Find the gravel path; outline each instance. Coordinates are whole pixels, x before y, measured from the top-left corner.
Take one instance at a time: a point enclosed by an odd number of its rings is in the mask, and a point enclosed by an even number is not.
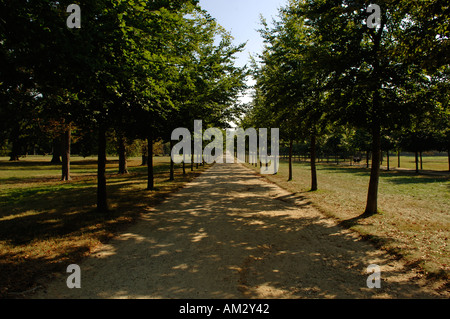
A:
[[[66,285],[67,273],[61,274],[45,288],[35,294],[34,298],[216,298],[224,299],[245,298],[423,298],[444,297],[435,294],[431,288],[416,286],[417,275],[387,253],[374,248],[370,243],[361,240],[353,233],[337,225],[333,220],[326,218],[301,197],[297,197],[255,175],[252,171],[238,164],[217,164],[142,218],[139,222],[81,263],[81,289],[69,289]],[[366,270],[370,264],[378,264],[381,268],[381,289],[368,289],[366,282],[369,275]]]

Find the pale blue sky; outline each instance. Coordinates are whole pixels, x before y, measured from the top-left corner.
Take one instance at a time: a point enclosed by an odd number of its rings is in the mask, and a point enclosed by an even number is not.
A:
[[[263,46],[263,41],[257,30],[261,28],[260,19],[261,14],[270,22],[278,13],[278,8],[285,5],[288,0],[200,0],[201,7],[207,11],[221,25],[235,37],[235,44],[247,42],[247,44],[244,52],[238,56],[237,66],[242,66],[249,63],[249,53],[261,53]]]

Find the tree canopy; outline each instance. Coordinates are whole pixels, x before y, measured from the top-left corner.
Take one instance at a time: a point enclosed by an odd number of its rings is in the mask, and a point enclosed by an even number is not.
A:
[[[412,130],[435,131],[432,124],[434,119],[439,119],[441,136],[448,130],[448,74],[449,66],[447,54],[442,54],[448,47],[449,39],[448,6],[439,1],[381,1],[377,2],[381,9],[380,24],[372,29],[367,22],[370,14],[367,1],[354,0],[332,1],[325,0],[315,1],[290,0],[287,5],[279,10],[279,15],[271,27],[263,20],[261,34],[266,44],[265,49],[253,66],[256,83],[253,106],[243,122],[250,126],[263,119],[273,125],[284,126],[285,138],[303,139],[309,137],[311,142],[312,190],[317,188],[314,175],[315,147],[316,137],[335,131],[338,126],[367,131],[371,137],[372,167],[365,214],[377,213],[378,182],[380,171],[382,141],[387,139],[383,136]]]

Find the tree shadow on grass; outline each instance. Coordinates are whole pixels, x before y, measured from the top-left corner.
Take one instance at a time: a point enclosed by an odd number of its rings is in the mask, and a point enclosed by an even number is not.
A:
[[[390,183],[401,185],[402,184],[423,184],[444,183],[450,181],[450,176],[423,175],[418,175],[414,173],[406,172],[402,172],[396,171],[398,172],[392,172],[388,173],[384,172],[381,174],[381,178]]]

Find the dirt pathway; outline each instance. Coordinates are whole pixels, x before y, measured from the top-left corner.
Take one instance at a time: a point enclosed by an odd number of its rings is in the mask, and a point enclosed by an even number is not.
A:
[[[342,228],[313,208],[303,198],[296,198],[275,185],[266,182],[251,171],[238,164],[217,164],[144,217],[136,224],[81,264],[81,289],[69,289],[66,285],[67,274],[62,274],[44,290],[37,292],[35,298],[276,298],[412,298],[443,297],[415,284],[415,275],[385,252],[378,250],[349,231]],[[371,264],[378,264],[381,268],[381,289],[369,289],[366,284],[367,276],[366,269]]]

